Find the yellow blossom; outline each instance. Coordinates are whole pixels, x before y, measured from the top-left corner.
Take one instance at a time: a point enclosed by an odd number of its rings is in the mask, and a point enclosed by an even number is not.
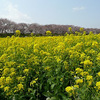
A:
[[[28,88],[28,92],[31,92],[33,90],[30,88]]]
[[[23,77],[19,76],[18,78],[17,76],[17,79],[20,83],[20,81],[24,81],[25,77]]]
[[[4,87],[4,92],[8,92],[10,87],[9,86],[5,86],[7,87]]]
[[[12,81],[11,77],[7,77],[6,80],[7,85],[8,84],[12,82]]]
[[[62,62],[64,63],[65,69],[67,69],[68,71],[69,67],[68,62],[66,61]]]
[[[92,85],[92,81],[93,82],[91,79],[90,81],[86,81],[88,82],[88,86]]]
[[[11,72],[10,76],[14,76],[16,73],[15,72]]]
[[[39,79],[37,78],[34,80],[37,81]]]
[[[89,73],[85,71],[83,72],[81,72],[80,75],[84,76],[89,75]]]
[[[84,66],[92,66],[93,63],[89,60],[85,60],[84,62]]]
[[[43,69],[47,70],[50,70],[50,67],[48,66]]]
[[[28,74],[29,73],[29,69],[24,69],[23,72],[24,73]]]
[[[20,90],[24,89],[23,85],[21,83],[17,85],[18,89],[19,90]]]
[[[87,75],[86,78],[87,82],[88,81],[93,79],[93,76],[89,75]]]
[[[69,86],[65,88],[66,93],[67,92],[71,92],[73,90],[73,86]]]
[[[15,71],[15,68],[11,68],[10,71],[13,72]]]
[[[3,76],[4,75],[8,74],[10,70],[8,69],[10,68],[5,68],[3,72]]]
[[[82,53],[80,57],[80,58],[82,61],[85,57],[85,53]]]
[[[4,88],[4,84],[3,86],[2,84],[0,88]]]
[[[5,77],[0,77],[0,85],[3,85],[5,82]]]
[[[63,78],[61,78],[60,81],[63,81]]]
[[[83,79],[78,79],[75,81],[76,83],[77,84],[83,83]]]
[[[74,88],[79,88],[79,85],[74,85]]]
[[[77,74],[83,72],[83,69],[79,68],[77,68],[75,69],[76,73]]]
[[[100,91],[100,81],[98,82],[96,82],[96,86]]]
[[[97,41],[93,41],[92,46],[94,47],[98,47],[98,42]]]
[[[96,73],[99,75],[97,76],[100,76],[100,72]]]
[[[30,86],[32,86],[37,82],[34,80],[30,82]]]

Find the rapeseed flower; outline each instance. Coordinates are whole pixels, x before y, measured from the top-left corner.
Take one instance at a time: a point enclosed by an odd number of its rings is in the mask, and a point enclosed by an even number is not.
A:
[[[93,76],[89,75],[87,75],[86,78],[87,82],[88,81],[93,79]]]
[[[12,78],[10,77],[6,77],[6,83],[8,84],[12,82]]]
[[[17,85],[18,89],[19,90],[23,90],[24,88],[23,83],[22,85],[21,83]]]
[[[82,70],[84,69],[78,68],[75,69],[76,73],[77,74],[78,74],[84,71]]]
[[[90,74],[86,71],[82,72],[81,71],[80,75],[85,76]]]
[[[24,81],[25,77],[22,77],[20,76],[16,78],[19,82]]]
[[[5,77],[0,77],[0,85],[4,85],[5,83]]]
[[[15,72],[11,72],[10,75],[11,77],[17,74]]]
[[[48,66],[43,69],[45,70],[50,70],[50,67]]]
[[[88,80],[90,81],[87,81],[89,87],[90,86],[91,86],[93,81],[92,80]]]
[[[79,85],[74,85],[74,88],[79,88]]]
[[[87,66],[92,66],[93,63],[89,60],[85,60],[84,63],[85,68]]]
[[[36,80],[34,80],[30,82],[30,86],[33,86],[36,82]]]
[[[10,72],[9,68],[5,68],[3,72],[3,75],[5,75],[9,73]]]
[[[73,86],[69,86],[65,88],[65,91],[69,93],[69,92],[73,91]]]
[[[29,73],[29,69],[25,69],[24,68],[23,73],[28,74]]]
[[[93,47],[98,47],[98,42],[96,41],[95,40],[92,44]]]
[[[100,72],[98,72],[97,75],[100,76]]]
[[[96,86],[99,91],[100,89],[100,81],[98,82],[96,82]]]
[[[83,79],[79,79],[75,80],[76,84],[78,84],[83,83]]]
[[[4,92],[8,92],[10,88],[11,87],[8,86],[4,87]]]

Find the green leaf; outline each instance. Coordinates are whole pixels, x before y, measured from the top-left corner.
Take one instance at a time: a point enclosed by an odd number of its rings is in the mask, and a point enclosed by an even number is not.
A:
[[[56,97],[51,97],[50,100],[60,100]]]
[[[37,90],[33,90],[31,94],[34,95],[35,95],[36,91]]]
[[[41,82],[40,87],[40,91],[42,89],[42,85],[43,85]]]
[[[54,88],[56,84],[52,84],[51,87],[52,90]]]
[[[28,100],[33,100],[33,97],[32,97]]]
[[[19,99],[19,95],[17,94],[16,93],[13,97],[14,100],[18,100]]]
[[[52,92],[51,94],[48,90],[48,92],[43,92],[43,95],[47,97],[51,97],[52,96]]]
[[[61,95],[62,99],[63,100],[67,100],[68,99],[67,96],[63,95],[65,94],[60,93],[59,95]]]

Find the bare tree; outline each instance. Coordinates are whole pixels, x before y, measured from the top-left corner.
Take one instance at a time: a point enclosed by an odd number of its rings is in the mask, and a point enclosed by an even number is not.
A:
[[[17,29],[21,31],[21,34],[24,34],[25,32],[26,29],[27,31],[28,25],[25,23],[20,23],[17,25]]]
[[[18,23],[18,24],[14,22],[7,19],[2,19],[1,17],[0,22],[0,33],[15,33],[16,30],[20,30],[22,34],[27,33],[32,33],[33,32],[35,34],[40,34],[45,35],[46,30],[47,31],[51,31],[53,35],[54,34],[56,34],[54,33],[61,35],[61,34],[64,35],[67,31],[68,33],[68,28],[71,27],[72,28],[72,32],[75,33],[75,31],[79,31],[80,27],[79,26],[69,25],[58,25],[54,24],[46,25],[40,25],[36,23],[29,24],[23,23]],[[88,35],[90,31],[93,31],[95,34],[100,33],[100,29],[96,28],[84,28],[84,31],[88,32],[87,33]]]

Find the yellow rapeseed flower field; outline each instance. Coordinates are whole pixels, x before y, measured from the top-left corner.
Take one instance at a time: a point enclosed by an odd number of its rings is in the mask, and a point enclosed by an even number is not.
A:
[[[71,34],[67,34],[66,36],[50,36],[34,37],[36,36],[28,37],[19,37],[11,36],[13,37],[0,38],[0,89],[4,98],[6,98],[6,100],[10,100],[14,98],[17,100],[20,98],[19,100],[44,100],[49,97],[50,98],[55,98],[55,100],[82,100],[86,98],[89,98],[86,100],[95,100],[100,99],[100,67],[100,34],[93,34],[76,36]]]

